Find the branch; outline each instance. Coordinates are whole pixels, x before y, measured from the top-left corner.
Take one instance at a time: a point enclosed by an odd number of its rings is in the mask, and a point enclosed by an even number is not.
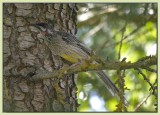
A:
[[[121,70],[135,68],[141,68],[145,69],[149,67],[149,66],[156,65],[157,63],[157,57],[155,56],[149,56],[142,58],[136,62],[133,63],[129,62],[121,61],[123,62],[103,62],[102,60],[98,59],[95,60],[100,63],[87,63],[90,61],[86,60],[83,62],[79,64],[73,65],[75,66],[70,66],[62,68],[58,70],[55,70],[51,72],[49,72],[45,70],[41,70],[35,75],[31,78],[29,79],[34,80],[36,80],[50,78],[54,78],[56,76],[60,76],[67,75],[75,73],[82,72],[98,70],[102,70],[106,69],[111,70],[119,70],[117,69]]]

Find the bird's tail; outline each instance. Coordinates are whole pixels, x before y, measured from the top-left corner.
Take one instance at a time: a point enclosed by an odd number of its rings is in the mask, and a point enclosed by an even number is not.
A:
[[[116,86],[110,79],[107,74],[103,71],[96,71],[96,72],[102,81],[104,82],[105,86],[110,92],[113,96],[118,95],[119,91],[119,90]]]
[[[118,96],[119,92],[119,90],[116,86],[110,79],[108,75],[103,71],[96,71],[96,72],[102,81],[104,82],[105,86],[110,92],[114,97],[115,95]],[[125,98],[124,96],[125,105],[128,105],[128,103],[126,99]]]

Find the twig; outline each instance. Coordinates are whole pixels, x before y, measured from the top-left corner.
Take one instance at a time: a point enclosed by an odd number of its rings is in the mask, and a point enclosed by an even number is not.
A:
[[[96,51],[98,52],[106,46],[106,44],[110,41],[107,39],[101,46],[102,47],[98,47],[100,48]],[[122,31],[124,27],[123,27],[118,31],[117,31],[111,39],[113,39]]]
[[[150,86],[153,91],[154,91],[155,88],[154,87],[150,82],[149,80],[145,75],[139,68],[134,68],[143,76],[144,80],[148,81],[147,82]]]
[[[138,31],[140,30],[138,29],[140,29],[146,24],[144,23],[138,26],[138,27],[128,34],[129,35],[124,36],[123,40],[124,40],[131,36]],[[107,47],[118,45],[120,42],[121,44],[121,40],[117,42],[109,45]]]
[[[116,104],[117,107],[115,111],[127,111],[126,104],[129,102],[126,102],[124,95],[125,87],[124,89],[125,83],[124,79],[125,75],[125,70],[122,71],[122,72],[119,70],[117,70],[117,75],[119,76],[118,79],[119,77],[118,82],[118,86],[120,87],[119,90],[120,88],[119,94],[120,100],[118,104],[117,106]]]
[[[157,70],[155,70],[149,67],[148,67],[145,69],[151,72],[157,73]]]
[[[121,55],[122,43],[123,43],[125,30],[126,30],[126,22],[125,25],[123,29],[122,30],[122,35],[120,43],[119,51],[118,56],[119,61],[121,57]]]
[[[156,99],[158,95],[157,94],[157,77],[154,83],[153,82],[154,89],[152,93],[155,97]]]
[[[134,111],[136,111],[134,112],[138,111],[143,104],[144,103],[148,100],[147,99],[151,96],[151,92],[147,97],[142,100],[136,107]]]
[[[96,26],[89,31],[85,34],[83,36],[82,35],[80,39],[86,38],[95,34],[100,30],[101,30],[104,25],[104,23],[100,23],[100,24]]]

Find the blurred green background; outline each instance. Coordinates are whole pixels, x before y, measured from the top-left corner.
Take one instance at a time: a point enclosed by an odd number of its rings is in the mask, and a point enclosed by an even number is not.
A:
[[[78,8],[78,30],[77,37],[89,47],[95,51],[97,55],[106,60],[113,61],[119,61],[123,59],[123,58],[127,58],[126,61],[136,62],[140,58],[151,55],[157,55],[157,4],[155,3],[113,3],[105,3],[99,4],[88,3],[84,4],[77,4]],[[83,73],[78,73],[78,101],[80,105],[78,111],[82,112],[95,111],[101,112],[108,111],[112,111],[116,110],[116,106],[118,103],[117,97],[113,97],[110,93],[106,91],[102,81],[98,78],[96,74],[92,72],[87,72]],[[147,99],[147,97],[150,93],[150,86],[143,78],[143,76],[133,69],[127,69],[125,75],[125,85],[130,90],[125,90],[125,96],[129,103],[129,106],[127,107],[127,111],[133,111],[133,113],[140,102],[144,99],[147,101],[141,105],[136,111],[142,112],[147,111],[156,112],[155,105],[157,101],[154,95],[150,95]],[[156,84],[157,76],[155,72],[151,72],[146,70],[141,70],[146,76],[152,84]],[[113,70],[106,70],[107,74],[108,74],[114,83],[117,79],[117,71]],[[156,70],[156,65],[151,68]],[[121,42],[122,37],[123,38],[122,45]]]

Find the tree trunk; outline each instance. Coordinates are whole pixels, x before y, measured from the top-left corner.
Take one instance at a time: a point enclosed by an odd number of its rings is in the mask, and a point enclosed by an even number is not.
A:
[[[44,4],[28,4],[26,3],[22,4],[4,3],[3,6],[3,66],[3,112],[39,112],[68,111],[77,111],[77,107],[76,86],[76,79],[74,75],[65,76],[61,79],[58,79],[58,76],[51,79],[45,79],[37,81],[31,81],[27,79],[34,75],[39,69],[43,69],[49,71],[54,70],[56,63],[53,56],[48,48],[44,43],[39,41],[36,36],[38,32],[36,29],[31,27],[29,23],[42,22],[48,22],[46,23],[55,22],[55,29],[61,31],[61,30],[66,31],[72,34],[76,34],[76,11],[77,9],[75,4],[50,4],[52,3]]]

